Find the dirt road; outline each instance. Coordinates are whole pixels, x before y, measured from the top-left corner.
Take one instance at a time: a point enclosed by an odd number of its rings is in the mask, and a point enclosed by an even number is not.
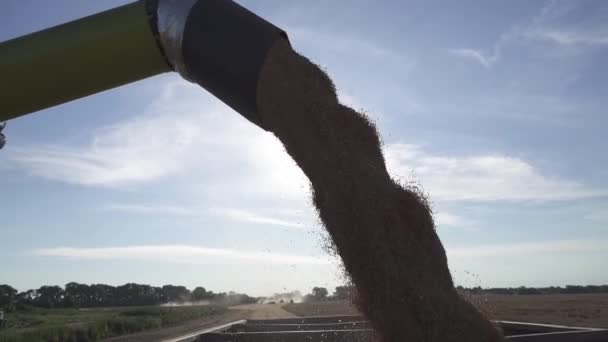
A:
[[[141,333],[122,336],[105,340],[105,342],[140,342],[163,341],[190,334],[194,332],[232,322],[245,319],[268,319],[297,317],[297,316],[284,310],[280,304],[252,304],[250,305],[243,305],[231,307],[228,312],[214,317],[190,321],[178,326],[147,331]]]
[[[233,307],[232,309],[247,312],[247,319],[272,319],[289,318],[298,317],[282,308],[283,304],[252,304],[250,305],[242,305]]]
[[[180,336],[186,335],[204,329],[213,327],[247,318],[249,312],[237,310],[229,310],[228,312],[212,317],[194,320],[176,326],[146,331],[139,333],[120,336],[104,340],[104,342],[156,342],[168,340]]]

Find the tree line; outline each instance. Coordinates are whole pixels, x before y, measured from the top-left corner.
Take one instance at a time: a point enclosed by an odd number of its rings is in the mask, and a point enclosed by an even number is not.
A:
[[[564,287],[555,286],[547,287],[526,287],[524,286],[512,288],[485,288],[477,287],[467,288],[460,286],[456,287],[461,293],[474,294],[474,295],[481,294],[516,295],[539,295],[562,294],[581,294],[608,293],[608,285],[589,285],[585,286],[575,285],[567,285]],[[351,300],[354,294],[354,287],[346,285],[336,287],[334,293],[330,295],[327,289],[323,287],[314,287],[311,293],[304,296],[303,302],[340,300]]]
[[[171,303],[180,304],[191,302],[201,302],[215,304],[235,305],[240,304],[256,303],[258,298],[232,292],[215,293],[207,290],[203,287],[197,287],[191,291],[183,286],[165,285],[161,287],[131,283],[119,286],[114,286],[103,284],[95,284],[89,285],[74,282],[70,282],[63,287],[57,286],[41,286],[40,288],[19,292],[14,288],[8,285],[0,285],[0,309],[11,311],[21,307],[31,306],[45,308],[85,308],[127,306],[139,306],[158,305]]]
[[[523,286],[511,288],[480,288],[482,287],[465,288],[458,285],[457,289],[462,292],[472,294],[488,294],[511,295],[540,295],[563,294],[585,294],[604,293],[608,293],[608,285],[588,285],[584,286],[576,285],[567,285],[564,287],[557,286],[545,287],[527,287]]]
[[[351,300],[353,297],[355,292],[353,286],[347,285],[342,286],[337,286],[332,294],[330,295],[328,290],[324,287],[314,287],[311,293],[304,296],[302,300],[305,302],[324,301],[328,301]]]
[[[255,303],[260,302],[261,298],[230,292],[215,293],[207,290],[203,287],[197,287],[191,291],[183,286],[165,285],[161,287],[131,283],[119,286],[114,286],[103,284],[94,284],[90,285],[72,282],[63,287],[57,286],[46,286],[21,292],[8,285],[0,285],[0,310],[11,311],[17,308],[29,306],[45,308],[91,308],[100,307],[160,305],[170,303],[181,304],[191,302],[203,302],[213,304],[233,305]],[[484,288],[479,287],[465,288],[461,286],[456,287],[460,292],[471,294],[527,295],[574,294],[608,293],[608,285],[568,285],[564,287],[554,286],[546,287]],[[311,293],[304,296],[303,301],[307,302],[316,301],[351,300],[354,294],[354,286],[345,285],[336,287],[332,294],[324,287],[314,287]]]

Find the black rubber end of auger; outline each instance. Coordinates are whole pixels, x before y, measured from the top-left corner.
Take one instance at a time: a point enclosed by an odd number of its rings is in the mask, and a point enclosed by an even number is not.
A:
[[[253,123],[264,128],[257,107],[257,86],[260,73],[269,50],[278,39],[289,39],[285,32],[247,9],[230,0],[199,0],[192,8],[186,22],[182,43],[183,57],[189,78],[207,90]]]

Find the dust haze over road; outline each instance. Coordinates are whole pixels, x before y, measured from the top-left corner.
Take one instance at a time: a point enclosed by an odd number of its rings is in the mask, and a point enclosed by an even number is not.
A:
[[[238,310],[242,310],[247,312],[247,319],[273,319],[292,318],[297,316],[289,312],[282,308],[282,305],[274,304],[252,304],[248,305],[241,305],[232,307],[233,309]]]

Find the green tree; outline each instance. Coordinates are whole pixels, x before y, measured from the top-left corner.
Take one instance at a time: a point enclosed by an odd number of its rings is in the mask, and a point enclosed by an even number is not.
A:
[[[160,288],[149,286],[151,285],[145,285],[133,283],[130,283],[114,288],[112,299],[115,305],[127,306],[150,305],[160,304],[162,301],[162,292]]]
[[[209,300],[213,298],[213,293],[211,292],[207,292],[205,288],[203,287],[196,287],[192,292],[192,300],[195,301]]]
[[[18,305],[21,306],[33,305],[34,303],[33,302],[36,296],[36,294],[35,290],[31,289],[26,291],[18,293],[16,300]]]
[[[347,300],[351,299],[353,292],[353,287],[351,286],[337,286],[333,295],[332,294],[333,299],[338,300]]]
[[[15,309],[15,305],[17,301],[17,297],[18,291],[12,287],[8,285],[0,285],[0,308],[7,311],[12,311]]]
[[[87,299],[86,306],[91,307],[112,306],[117,305],[116,294],[116,287],[111,286],[103,284],[94,284],[89,287],[89,294]]]
[[[182,302],[190,300],[191,295],[189,290],[185,286],[164,285],[162,288],[164,302]]]
[[[64,307],[83,307],[90,306],[91,298],[91,288],[89,285],[76,283],[77,282],[71,282],[65,285]]]
[[[322,287],[314,287],[312,290],[311,296],[316,300],[320,301],[327,300],[328,295],[328,291],[326,288]]]
[[[43,286],[36,290],[35,291],[35,297],[33,301],[34,305],[41,307],[48,308],[52,308],[61,307],[63,303],[65,293],[62,287],[58,286]]]

